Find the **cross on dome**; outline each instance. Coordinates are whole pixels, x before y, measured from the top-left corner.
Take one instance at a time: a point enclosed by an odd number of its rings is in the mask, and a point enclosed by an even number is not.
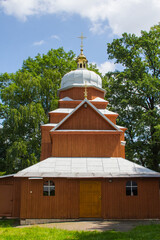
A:
[[[81,52],[83,55],[83,39],[87,38],[83,36],[83,34],[82,32],[80,37],[77,37],[81,39],[81,46],[80,44],[81,48]]]
[[[87,38],[83,36],[83,34],[82,32],[80,37],[77,37],[81,39],[81,51],[80,49],[81,52],[79,56],[78,56],[76,60],[77,62],[77,68],[80,69],[86,69],[88,61],[86,57],[83,53],[83,39]]]

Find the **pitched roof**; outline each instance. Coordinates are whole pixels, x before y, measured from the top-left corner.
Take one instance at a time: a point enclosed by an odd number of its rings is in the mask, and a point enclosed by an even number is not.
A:
[[[158,173],[135,163],[119,157],[115,158],[93,158],[71,157],[50,157],[21,171],[14,175],[14,177],[41,177],[59,177],[82,178],[94,178],[101,177],[112,178],[143,177],[156,177],[160,178],[160,173]]]
[[[65,97],[59,100],[60,101],[72,101],[74,100],[68,97]]]
[[[61,121],[51,130],[51,132],[56,130],[69,118],[84,104],[87,103],[91,108],[95,110],[96,113],[97,111],[97,115],[98,114],[108,123],[117,131],[123,131],[121,130],[111,121],[96,108],[92,103],[87,100],[89,99],[85,99],[71,112]]]
[[[49,112],[50,113],[70,113],[76,108],[58,108],[54,110]],[[119,114],[114,112],[113,112],[106,109],[98,109],[102,114],[117,115]]]
[[[97,102],[109,102],[105,100],[105,99],[98,97],[97,97],[94,99],[90,101]]]

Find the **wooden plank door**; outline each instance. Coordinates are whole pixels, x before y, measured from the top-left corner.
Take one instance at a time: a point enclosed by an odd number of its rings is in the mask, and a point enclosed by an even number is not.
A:
[[[80,217],[85,218],[100,218],[101,216],[101,182],[99,181],[80,181]]]

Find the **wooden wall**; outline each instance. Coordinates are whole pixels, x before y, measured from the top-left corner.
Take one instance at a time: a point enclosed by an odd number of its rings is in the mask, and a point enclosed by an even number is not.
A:
[[[19,179],[16,179],[12,177],[7,177],[5,178],[1,178],[0,181],[0,216],[3,217],[3,216],[10,217],[19,217],[20,215],[20,183]]]
[[[114,130],[116,129],[112,126],[100,115],[92,108],[87,104],[83,104],[77,111],[73,113],[71,117],[66,120],[58,129],[72,129],[91,130]],[[85,107],[86,105],[86,109]]]
[[[69,113],[60,113],[50,112],[49,115],[49,119],[50,121],[48,122],[53,123],[58,123],[65,118],[68,114]],[[109,120],[115,124],[116,124],[116,120],[118,116],[118,113],[117,115],[113,114],[115,115],[108,114],[104,114]]]
[[[108,179],[104,180],[102,187],[103,196],[102,199],[102,204],[104,208],[102,212],[103,214],[103,218],[110,219],[143,219],[156,218],[160,218],[160,196],[159,181],[158,179],[144,178],[140,178],[136,180],[138,187],[138,196],[126,196],[126,190],[125,186],[128,179],[113,179],[112,183],[108,183]]]
[[[124,159],[125,157],[125,145],[120,144],[122,145],[120,145],[121,153],[121,155]],[[122,134],[120,136],[120,141],[125,141],[125,135],[124,137],[125,129]]]
[[[84,100],[84,89],[86,88],[82,87],[72,87],[72,88],[65,90],[61,90],[59,94],[59,98],[61,99],[65,97],[69,97],[74,100]],[[96,98],[97,97],[103,98],[104,100],[104,96],[105,92],[102,90],[97,89],[93,87],[87,87],[87,98],[90,100],[92,100]]]
[[[52,157],[121,157],[120,140],[120,135],[118,131],[116,135],[115,134],[104,132],[73,132],[75,131],[68,133],[62,132],[58,132],[54,131],[56,132],[52,132]]]
[[[43,160],[49,157],[51,157],[52,148],[51,143],[50,130],[53,129],[53,126],[41,126],[41,156],[40,160]]]
[[[52,112],[54,113],[50,112],[49,115],[49,122],[52,123],[59,123],[62,119],[63,121],[63,117],[64,118],[69,114],[67,113],[58,113]]]
[[[126,196],[126,181],[133,179],[112,179],[112,183],[109,183],[109,179],[89,179],[89,181],[96,180],[101,182],[102,199],[101,206],[101,217],[105,219],[153,219],[160,218],[160,204],[159,181],[158,179],[144,178],[139,178],[135,180],[138,185],[138,196]],[[30,218],[66,218],[79,218],[80,200],[79,202],[80,192],[80,181],[87,180],[87,179],[57,179],[49,179],[54,181],[55,185],[55,196],[51,196],[49,197],[43,196],[43,180],[34,180],[22,179],[21,206],[21,211],[20,215],[21,219]]]
[[[106,109],[106,108],[108,104],[108,102],[101,102],[91,101],[91,102],[96,108],[101,109]]]
[[[83,100],[78,101],[74,100],[75,101],[59,101],[58,106],[60,108],[74,108],[78,106],[81,102]],[[101,102],[91,101],[91,102],[96,108],[101,109],[105,109],[107,107],[108,103],[109,102]]]
[[[43,180],[34,180],[22,179],[21,205],[21,213],[20,215],[21,219],[30,218],[57,218],[61,219],[72,218],[78,218],[79,216],[79,185],[77,181],[78,180],[62,179],[53,179],[53,180],[55,184],[55,196],[43,196]]]
[[[116,120],[118,116],[119,115],[117,115],[103,114],[108,118],[108,119],[116,125]]]
[[[75,101],[60,101],[59,99],[58,103],[58,107],[61,108],[73,108],[78,107],[76,106],[80,104],[82,100],[78,101],[74,100]]]

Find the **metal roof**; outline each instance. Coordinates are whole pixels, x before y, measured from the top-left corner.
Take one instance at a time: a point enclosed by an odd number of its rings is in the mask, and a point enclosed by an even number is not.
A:
[[[75,101],[69,97],[65,97],[59,100],[60,101]]]
[[[14,175],[15,174],[11,174],[7,175],[4,175],[0,176],[0,178],[2,178],[13,177]]]
[[[40,162],[21,171],[14,175],[14,177],[58,177],[81,178],[95,178],[99,177],[108,178],[137,177],[160,177],[160,173],[158,173],[149,169],[127,160],[123,158],[97,158],[67,157],[50,157]]]
[[[99,97],[94,98],[93,100],[89,100],[92,101],[95,102],[93,101],[98,102],[109,102],[104,99]]]
[[[61,89],[65,88],[65,87],[77,85],[84,86],[85,82],[87,82],[87,85],[92,86],[92,85],[97,87],[102,88],[102,80],[100,76],[94,72],[87,69],[78,69],[71,71],[64,75],[61,81]]]
[[[49,126],[54,127],[58,124],[56,123],[49,123],[41,125],[42,126]]]
[[[58,108],[54,110],[49,112],[50,113],[70,113],[76,108]],[[98,109],[102,114],[117,115],[119,115],[117,113],[110,111],[106,109]]]

